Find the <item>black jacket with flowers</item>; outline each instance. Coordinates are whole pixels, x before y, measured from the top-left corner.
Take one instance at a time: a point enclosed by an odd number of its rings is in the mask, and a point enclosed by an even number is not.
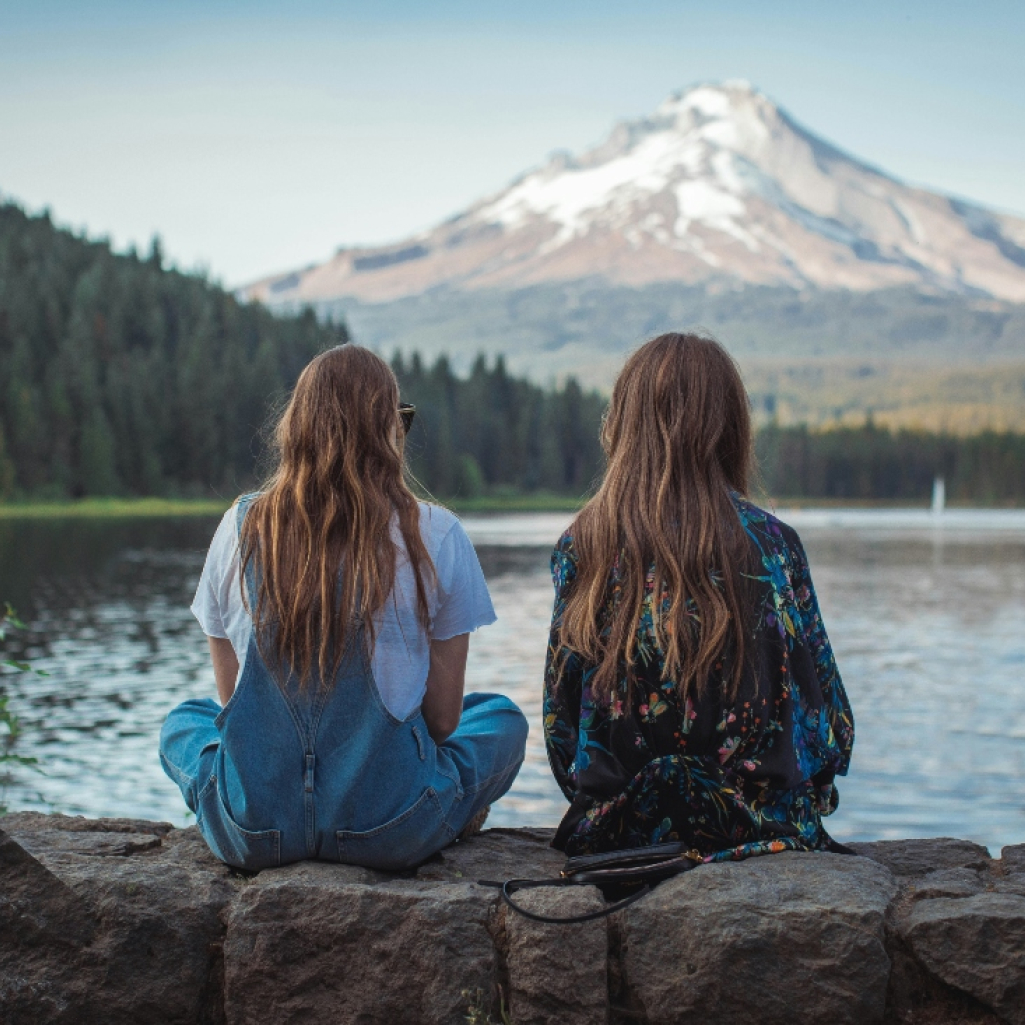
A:
[[[853,718],[820,614],[803,547],[795,531],[758,507],[736,498],[740,520],[753,548],[753,605],[744,676],[735,700],[725,700],[721,674],[710,680],[702,696],[681,702],[674,679],[662,680],[663,660],[652,627],[654,569],[649,572],[638,636],[637,682],[629,698],[623,671],[614,703],[596,701],[588,682],[596,671],[574,652],[559,648],[557,626],[577,572],[572,534],[562,536],[551,558],[556,597],[545,676],[544,727],[549,759],[556,779],[571,804],[554,843],[571,855],[631,848],[679,839],[714,861],[786,849],[820,849],[830,842],[820,820],[838,806],[834,778],[847,772],[854,739]],[[610,573],[609,606],[618,599],[614,566]],[[669,595],[657,596],[667,608]]]

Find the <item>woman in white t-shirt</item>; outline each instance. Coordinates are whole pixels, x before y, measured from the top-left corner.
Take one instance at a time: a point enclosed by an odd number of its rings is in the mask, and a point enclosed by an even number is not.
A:
[[[463,694],[469,633],[496,619],[475,551],[455,516],[439,507],[417,502],[404,481],[403,446],[414,408],[399,405],[397,381],[385,362],[366,349],[347,344],[323,353],[306,366],[276,430],[277,467],[262,492],[242,498],[228,511],[214,536],[192,609],[208,637],[220,703],[207,699],[188,700],[170,713],[160,736],[162,767],[179,786],[211,850],[229,864],[251,870],[315,857],[394,870],[415,865],[459,836],[479,828],[489,805],[508,790],[523,759],[528,724],[519,709],[503,695]]]

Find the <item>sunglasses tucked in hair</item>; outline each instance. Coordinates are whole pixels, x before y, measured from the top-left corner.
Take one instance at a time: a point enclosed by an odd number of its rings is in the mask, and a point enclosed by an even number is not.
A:
[[[411,428],[414,418],[416,410],[415,405],[408,403],[399,403],[398,410],[404,433],[408,434]]]

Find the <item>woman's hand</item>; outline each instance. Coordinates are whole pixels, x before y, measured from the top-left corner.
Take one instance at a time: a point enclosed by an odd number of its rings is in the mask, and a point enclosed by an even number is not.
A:
[[[440,744],[456,730],[460,721],[462,709],[469,634],[464,634],[445,640],[432,640],[430,646],[430,666],[426,684],[426,690],[421,709],[429,734],[436,744]]]
[[[222,705],[226,705],[234,692],[239,666],[238,660],[229,640],[224,638],[208,636],[209,644],[219,699]]]

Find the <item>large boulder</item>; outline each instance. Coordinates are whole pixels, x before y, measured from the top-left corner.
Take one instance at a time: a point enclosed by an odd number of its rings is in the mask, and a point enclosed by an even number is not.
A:
[[[1020,844],[1003,847],[1001,854],[1001,861],[1006,872],[1012,874],[1025,874],[1025,844]]]
[[[11,1023],[60,1020],[64,994],[76,983],[69,966],[79,952],[91,944],[97,932],[97,915],[89,902],[78,895],[4,831],[0,830],[0,1020]]]
[[[362,1025],[392,1025],[397,1022],[463,1023],[466,1003],[463,991],[490,993],[494,974],[494,946],[488,928],[490,893],[470,883],[421,882],[414,879],[376,879],[365,870],[318,862],[264,872],[242,889],[228,914],[225,947],[225,1011],[228,1025],[253,1025],[326,1022],[358,1022]]]
[[[605,1021],[608,1013],[608,920],[604,918],[571,925],[556,925],[537,922],[503,908],[509,1004],[510,1016],[517,1025],[591,1025]],[[573,917],[600,910],[605,904],[595,887],[574,887],[569,889],[529,890],[514,894],[513,899],[528,912],[550,917]]]
[[[220,950],[224,932],[221,916],[239,885],[230,870],[211,856],[195,829],[175,830],[167,824],[23,814],[3,818],[3,827],[34,867],[22,867],[22,879],[31,878],[31,884],[40,909],[38,943],[20,929],[0,931],[0,1020],[7,1025],[46,1025],[51,1022],[72,1025],[125,1025],[173,1023],[213,1023],[221,1020]],[[3,893],[10,893],[5,871]]]
[[[932,974],[946,984],[971,995],[1012,1025],[1025,1025],[1025,896],[998,892],[982,892],[959,899],[941,897],[916,901],[904,921],[902,932],[917,960]]]
[[[865,1025],[883,1020],[890,964],[885,945],[885,914],[898,886],[889,870],[865,858],[827,854],[782,853],[743,861],[702,866],[659,886],[651,896],[625,909],[620,929],[624,986],[635,1008],[652,1025],[714,1022],[718,1025],[789,1025],[795,1022]]]
[[[856,853],[884,865],[896,876],[904,878],[917,878],[939,870],[962,868],[982,870],[991,866],[991,858],[986,848],[971,841],[948,838],[908,839],[855,843],[849,845]]]
[[[305,863],[262,872],[241,889],[227,916],[225,951],[225,1012],[228,1023],[353,1022],[369,1025],[399,1022],[465,1023],[468,1005],[497,1006],[507,953],[496,911],[497,890],[478,885],[478,880],[556,875],[564,859],[550,848],[551,830],[492,830],[443,850],[411,873],[388,874],[344,865]],[[509,972],[530,988],[527,977],[512,970],[513,956]]]

